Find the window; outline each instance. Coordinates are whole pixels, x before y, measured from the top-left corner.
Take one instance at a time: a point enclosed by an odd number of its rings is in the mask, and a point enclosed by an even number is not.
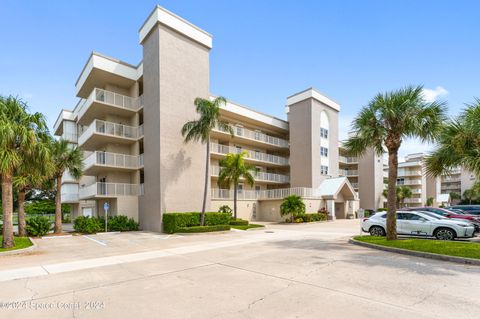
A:
[[[238,194],[242,194],[243,192],[243,184],[238,184],[237,193]]]
[[[328,148],[324,147],[320,147],[320,152],[321,156],[328,157]]]
[[[236,150],[237,154],[240,154],[242,151],[242,147],[240,146],[236,146]]]
[[[320,128],[320,136],[323,138],[328,138],[328,129],[322,128]]]
[[[328,175],[328,166],[321,165],[321,175]]]
[[[239,126],[237,126],[236,129],[236,135],[241,136],[243,135],[243,128]]]

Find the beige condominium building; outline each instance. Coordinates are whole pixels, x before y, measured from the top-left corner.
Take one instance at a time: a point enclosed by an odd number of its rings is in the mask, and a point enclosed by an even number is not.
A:
[[[454,169],[447,174],[441,176],[441,193],[446,194],[451,194],[455,193],[459,196],[463,196],[465,190],[469,189],[475,184],[476,180],[475,175],[469,171],[460,167]],[[458,203],[459,199],[451,195],[451,203]]]
[[[368,150],[362,157],[355,157],[349,156],[345,148],[339,142],[339,176],[343,176],[347,177],[353,187],[358,194],[360,208],[371,210],[376,210],[384,205],[383,191],[384,187],[383,155],[381,156],[377,155],[373,150]]]
[[[92,53],[74,85],[79,101],[72,111],[62,109],[54,127],[55,134],[77,145],[84,151],[85,176],[79,181],[74,181],[66,172],[62,189],[62,202],[72,204],[74,215],[102,215],[104,203],[109,203],[109,214],[123,214],[137,219],[144,230],[161,231],[162,213],[197,211],[201,209],[204,190],[204,176],[206,161],[206,146],[200,143],[184,143],[180,128],[188,121],[198,118],[193,102],[197,97],[212,98],[209,87],[209,54],[213,44],[211,35],[161,7],[156,6],[139,31],[139,42],[143,51],[143,60],[136,66],[96,53]],[[301,195],[306,204],[307,212],[315,212],[323,208],[329,210],[331,219],[352,217],[358,206],[358,197],[350,181],[339,172],[338,123],[339,105],[315,89],[311,88],[286,98],[287,120],[276,118],[230,101],[221,108],[221,117],[234,127],[234,137],[216,128],[211,135],[210,173],[207,209],[214,212],[224,204],[232,206],[233,190],[218,187],[219,162],[226,154],[244,151],[248,153],[247,161],[257,167],[254,187],[241,183],[238,192],[240,217],[252,220],[281,221],[279,209],[282,199],[291,194]]]

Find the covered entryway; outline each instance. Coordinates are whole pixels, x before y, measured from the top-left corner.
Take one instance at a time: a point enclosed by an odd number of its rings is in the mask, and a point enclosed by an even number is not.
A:
[[[329,218],[333,220],[337,219],[353,218],[355,215],[353,202],[358,201],[358,197],[352,186],[346,177],[340,177],[336,178],[331,178],[324,181],[319,187],[321,198],[325,201],[327,210],[329,214]]]

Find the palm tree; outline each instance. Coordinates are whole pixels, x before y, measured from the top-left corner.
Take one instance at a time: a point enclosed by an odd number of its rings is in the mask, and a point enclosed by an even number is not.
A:
[[[201,142],[202,144],[206,144],[206,161],[204,187],[203,201],[201,215],[201,225],[204,226],[207,197],[209,176],[210,154],[210,134],[213,129],[217,127],[221,130],[229,133],[233,137],[234,133],[233,129],[227,122],[220,120],[220,107],[226,103],[226,99],[223,97],[218,97],[213,100],[198,98],[195,99],[194,103],[196,107],[196,112],[200,115],[199,119],[187,122],[182,127],[181,132],[185,142],[186,143],[193,141],[196,142]]]
[[[414,195],[413,194],[410,188],[406,186],[400,185],[399,187],[397,184],[396,189],[396,206],[397,208],[401,208],[403,206],[405,197],[406,198],[410,198]],[[388,189],[384,189],[382,193],[385,198],[388,198]]]
[[[438,140],[436,150],[429,155],[426,159],[426,163],[427,173],[432,176],[438,176],[444,173],[447,174],[457,167],[461,167],[472,172],[478,177],[480,177],[480,106],[480,99],[476,98],[474,104],[467,104],[467,108],[455,119],[448,122],[442,130]]]
[[[15,171],[21,166],[25,158],[30,156],[35,153],[41,158],[48,158],[48,149],[43,147],[39,147],[38,139],[40,135],[46,133],[46,124],[43,115],[39,113],[29,114],[27,104],[18,98],[11,97],[0,97],[0,171],[2,187],[3,230],[3,237],[2,248],[10,248],[14,246],[13,229],[13,179]]]
[[[255,182],[254,175],[253,177],[252,172],[256,172],[257,170],[255,166],[250,164],[246,164],[243,158],[249,154],[245,151],[237,154],[230,153],[226,155],[226,158],[222,159],[219,164],[221,168],[219,173],[218,184],[222,186],[230,188],[231,184],[233,184],[234,190],[234,219],[237,219],[237,196],[239,180],[242,178],[251,186],[253,186]]]
[[[301,197],[297,195],[291,195],[284,198],[284,199],[280,207],[280,212],[281,216],[290,215],[291,215],[291,223],[295,222],[294,221],[294,217],[300,214],[304,214],[306,210],[306,208],[304,202],[303,202]]]
[[[395,91],[379,94],[372,99],[367,106],[362,109],[352,123],[352,135],[344,144],[348,152],[353,156],[362,156],[370,147],[379,155],[384,154],[384,148],[387,148],[389,169],[388,178],[388,190],[387,239],[392,240],[397,238],[396,225],[396,188],[398,164],[398,152],[403,140],[407,138],[418,138],[424,142],[434,141],[437,137],[445,117],[445,104],[440,102],[427,103],[423,97],[422,86],[413,87],[409,86]]]
[[[428,197],[426,202],[426,206],[433,206],[434,201],[434,197]]]
[[[451,192],[450,195],[450,199],[453,201],[459,200],[461,199],[461,195],[459,193],[455,192]]]
[[[75,146],[71,146],[68,141],[61,139],[59,140],[52,140],[51,143],[53,169],[52,176],[55,180],[56,185],[55,208],[55,218],[54,233],[62,233],[62,222],[61,199],[61,192],[62,178],[65,171],[68,171],[73,178],[79,180],[83,173],[83,158],[81,150]]]

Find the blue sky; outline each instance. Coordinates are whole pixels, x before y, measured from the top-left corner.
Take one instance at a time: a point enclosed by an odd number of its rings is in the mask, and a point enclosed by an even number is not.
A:
[[[77,101],[74,95],[74,83],[92,50],[135,64],[141,60],[141,48],[138,42],[138,29],[157,3],[197,25],[213,35],[214,46],[211,52],[211,92],[264,112],[283,118],[286,97],[308,87],[314,86],[342,105],[340,130],[342,138],[346,136],[348,124],[362,106],[379,91],[391,90],[409,84],[422,84],[432,91],[430,95],[448,101],[450,114],[455,115],[475,96],[480,96],[479,82],[480,22],[478,15],[480,4],[475,1],[379,1],[212,1],[161,0],[155,1],[36,1],[0,0],[0,36],[2,43],[0,54],[0,95],[19,95],[29,102],[32,110],[44,112],[51,127],[61,108],[73,108]],[[429,149],[414,141],[407,141],[401,150],[402,154]]]

